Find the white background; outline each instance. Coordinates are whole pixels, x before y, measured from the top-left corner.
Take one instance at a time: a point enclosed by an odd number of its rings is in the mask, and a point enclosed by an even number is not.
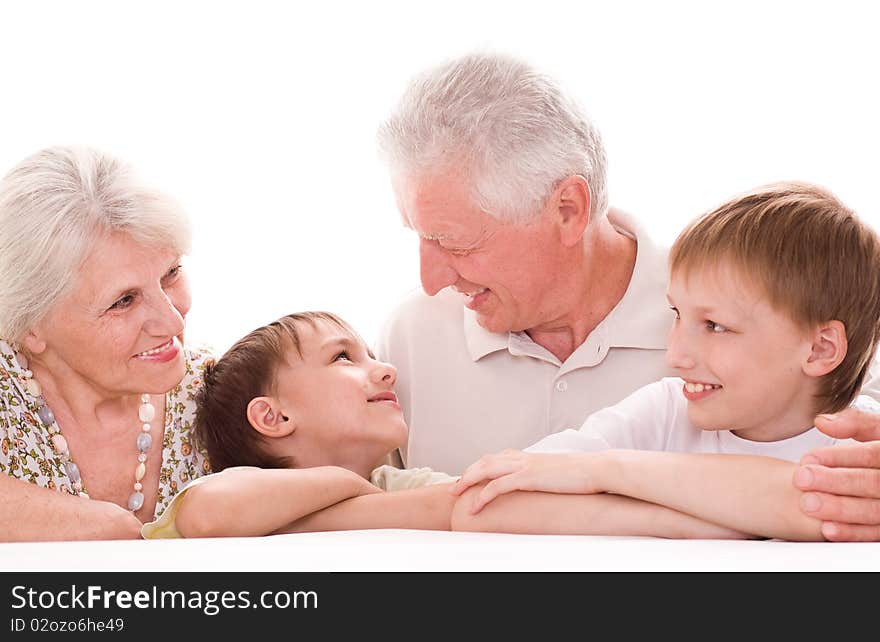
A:
[[[375,152],[375,131],[412,75],[452,56],[478,49],[514,53],[556,76],[582,103],[601,129],[608,150],[611,203],[637,215],[660,240],[669,242],[686,221],[739,191],[778,179],[806,179],[829,187],[873,225],[880,224],[877,150],[880,145],[877,23],[866,2],[657,3],[639,2],[476,1],[323,3],[265,2],[4,2],[0,7],[0,172],[49,144],[93,144],[133,162],[151,182],[182,199],[194,222],[195,246],[189,264],[195,295],[188,336],[223,350],[242,334],[287,312],[324,308],[343,315],[372,342],[387,311],[404,292],[419,285],[415,236],[401,228],[385,171]]]

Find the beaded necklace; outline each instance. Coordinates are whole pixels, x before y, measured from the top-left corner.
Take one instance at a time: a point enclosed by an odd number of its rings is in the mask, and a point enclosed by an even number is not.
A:
[[[83,487],[80,471],[71,458],[68,444],[60,429],[53,413],[45,401],[40,384],[33,377],[32,371],[28,369],[29,363],[25,355],[14,348],[17,361],[22,370],[21,375],[26,391],[38,400],[38,408],[37,413],[50,435],[50,440],[55,453],[59,457],[76,493],[82,497],[89,498]],[[143,506],[144,500],[142,480],[146,472],[147,454],[152,447],[151,424],[155,417],[155,409],[150,400],[150,394],[141,394],[141,404],[138,410],[138,416],[142,426],[136,440],[138,464],[135,471],[134,491],[129,497],[127,506],[130,511],[135,512]]]

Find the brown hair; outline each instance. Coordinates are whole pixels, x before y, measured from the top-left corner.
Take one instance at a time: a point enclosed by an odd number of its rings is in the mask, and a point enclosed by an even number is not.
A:
[[[298,328],[303,322],[315,327],[319,321],[329,322],[356,336],[350,326],[338,316],[325,312],[303,312],[289,315],[254,330],[238,341],[215,363],[208,363],[205,370],[203,387],[196,394],[196,415],[194,423],[194,438],[207,452],[213,471],[218,472],[228,467],[245,465],[266,468],[289,468],[295,466],[291,458],[273,455],[265,450],[265,438],[250,425],[247,416],[247,405],[256,397],[274,394],[275,374],[291,348],[302,354]]]
[[[797,324],[810,327],[832,320],[839,320],[845,325],[848,347],[844,360],[820,381],[816,412],[836,412],[846,407],[857,395],[877,346],[880,327],[880,241],[875,231],[825,189],[805,183],[783,182],[761,187],[733,199],[695,220],[679,235],[670,252],[670,271],[710,269],[721,260],[729,260],[758,286],[762,288],[772,306],[789,316]]]

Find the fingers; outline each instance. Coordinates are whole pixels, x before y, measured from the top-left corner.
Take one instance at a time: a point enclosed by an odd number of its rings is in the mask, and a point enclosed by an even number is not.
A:
[[[848,408],[838,413],[830,415],[826,414],[818,415],[815,420],[815,425],[823,432],[833,437],[840,438],[853,438],[860,441],[867,441],[880,440],[880,414],[858,410],[854,408]]]
[[[817,492],[807,492],[802,495],[800,503],[801,510],[807,515],[823,521],[834,522],[841,524],[871,526],[873,527],[880,526],[880,500],[840,496]]]
[[[488,504],[499,496],[517,490],[527,490],[521,487],[519,476],[515,475],[507,475],[493,480],[486,485],[477,496],[470,508],[470,514],[476,514]]]
[[[806,454],[801,460],[800,464],[819,464],[831,467],[873,469],[880,469],[880,441],[863,444],[842,445],[816,449]]]
[[[497,454],[484,456],[465,470],[458,481],[451,487],[450,492],[455,495],[460,495],[472,486],[487,480],[492,480],[520,469],[522,465],[524,453],[520,451],[507,450]]]
[[[871,526],[847,524],[832,522],[824,522],[821,529],[823,535],[828,541],[835,542],[875,542],[880,541],[880,526]]]
[[[806,491],[818,491],[830,494],[860,498],[880,499],[880,469],[874,468],[834,468],[817,465],[803,465],[795,470],[793,481],[796,488]]]

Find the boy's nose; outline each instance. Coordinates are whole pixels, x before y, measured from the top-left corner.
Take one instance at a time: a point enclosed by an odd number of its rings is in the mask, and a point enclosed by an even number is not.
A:
[[[379,361],[377,360],[373,375],[375,380],[385,383],[392,386],[396,383],[396,379],[397,373],[396,369],[393,365]]]
[[[692,369],[695,365],[691,352],[687,349],[686,344],[680,332],[673,328],[670,332],[668,336],[666,356],[666,362],[672,369],[683,370]]]

